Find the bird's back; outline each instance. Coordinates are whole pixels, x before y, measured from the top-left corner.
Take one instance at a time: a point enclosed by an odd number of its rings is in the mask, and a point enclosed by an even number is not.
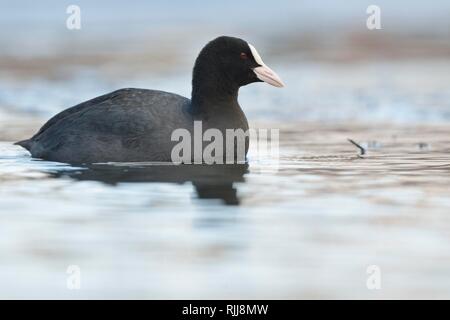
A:
[[[30,151],[33,157],[62,162],[75,163],[84,163],[122,161],[168,161],[172,144],[170,140],[171,133],[175,128],[189,127],[192,121],[187,110],[191,100],[178,95],[161,91],[129,88],[115,91],[87,101],[65,110],[51,118],[31,139],[23,141],[17,143]]]

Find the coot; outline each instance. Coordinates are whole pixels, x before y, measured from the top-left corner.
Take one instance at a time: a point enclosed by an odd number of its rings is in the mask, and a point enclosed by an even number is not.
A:
[[[247,120],[238,103],[238,91],[240,87],[254,82],[263,81],[280,88],[283,84],[277,74],[266,66],[255,48],[244,40],[235,37],[221,36],[208,43],[201,51],[196,60],[193,71],[191,100],[173,93],[153,90],[130,88],[122,89],[94,98],[65,110],[53,117],[31,138],[15,143],[30,151],[33,157],[48,160],[75,164],[88,163],[157,161],[171,161],[172,149],[177,142],[172,141],[171,136],[175,129],[183,128],[190,132],[194,131],[194,121],[201,121],[203,131],[214,128],[225,134],[226,129],[237,129],[248,130]],[[248,149],[248,140],[245,147],[245,154]]]

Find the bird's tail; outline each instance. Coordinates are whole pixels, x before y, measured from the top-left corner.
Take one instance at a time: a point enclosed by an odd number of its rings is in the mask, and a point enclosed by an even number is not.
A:
[[[31,139],[27,139],[25,140],[19,141],[13,144],[18,145],[28,150],[30,150],[32,145],[32,143]]]

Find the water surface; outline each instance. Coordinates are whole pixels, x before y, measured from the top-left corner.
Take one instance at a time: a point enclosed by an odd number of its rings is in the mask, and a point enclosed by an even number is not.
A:
[[[281,128],[280,159],[277,167],[273,159],[257,159],[250,153],[249,165],[229,166],[181,166],[146,164],[115,164],[80,167],[30,159],[27,152],[8,142],[0,142],[0,268],[1,298],[340,298],[449,298],[450,230],[448,187],[450,183],[450,129],[446,126],[385,126],[382,131],[375,126],[305,124]],[[82,273],[82,290],[68,290],[66,269],[70,265],[79,265]],[[382,273],[382,290],[367,290],[368,265],[378,265]],[[354,139],[367,149],[367,155],[360,156],[357,148],[347,142],[347,138]]]

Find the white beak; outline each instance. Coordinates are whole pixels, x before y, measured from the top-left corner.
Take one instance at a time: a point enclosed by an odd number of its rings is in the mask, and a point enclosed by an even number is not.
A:
[[[262,61],[262,59],[255,48],[255,47],[250,44],[248,44],[255,60],[260,66],[253,69],[258,79],[262,80],[263,81],[276,87],[284,87],[284,84],[280,77]]]
[[[272,70],[267,66],[260,66],[262,67],[257,67],[253,69],[253,70],[257,76],[257,78],[263,81],[276,87],[284,87],[284,84],[278,75]]]

